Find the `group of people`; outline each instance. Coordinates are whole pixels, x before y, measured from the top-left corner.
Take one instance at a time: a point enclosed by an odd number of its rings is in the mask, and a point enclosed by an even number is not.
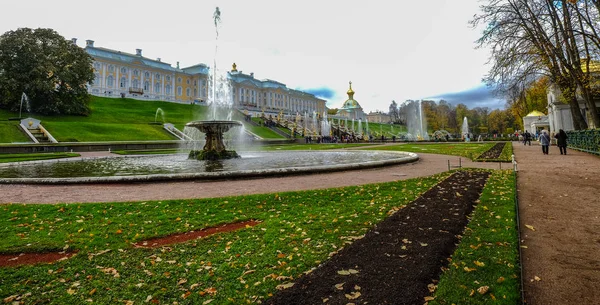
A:
[[[554,137],[557,141],[557,145],[559,148],[561,155],[567,155],[567,141],[568,137],[564,130],[560,128],[559,132],[554,135]],[[551,144],[551,138],[547,131],[548,130],[542,130],[538,138],[542,147],[542,151],[544,155],[549,155],[549,147]],[[531,141],[532,135],[527,130],[523,135],[523,141],[524,145],[531,145]]]

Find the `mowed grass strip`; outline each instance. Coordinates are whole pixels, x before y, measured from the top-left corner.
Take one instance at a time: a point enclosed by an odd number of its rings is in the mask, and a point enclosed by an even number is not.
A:
[[[511,170],[502,171],[493,171],[485,187],[480,200],[473,213],[472,219],[467,227],[460,243],[453,255],[448,268],[442,275],[434,295],[435,299],[428,305],[464,304],[502,304],[511,305],[520,304],[520,280],[517,226],[516,228],[515,183],[514,176]]]
[[[20,162],[29,161],[44,160],[57,159],[75,157],[81,156],[76,153],[29,153],[27,154],[0,154],[0,163]]]
[[[20,121],[0,121],[0,143],[26,142],[31,142],[31,140],[21,131],[19,127]]]
[[[437,144],[403,144],[377,147],[371,149],[378,150],[402,151],[420,153],[426,153],[450,155],[460,156],[474,160],[484,152],[493,147],[495,143],[451,143]]]
[[[77,250],[78,254],[72,258],[52,264],[0,269],[0,298],[21,297],[28,303],[80,304],[92,301],[99,304],[154,301],[163,304],[201,304],[210,300],[215,304],[240,304],[255,303],[268,297],[282,284],[290,282],[324,262],[331,255],[366,232],[396,209],[405,205],[449,175],[445,173],[431,177],[387,183],[321,190],[195,200],[154,201],[127,203],[32,205],[10,204],[1,206],[0,229],[0,252],[14,253],[24,251]],[[198,240],[156,249],[132,248],[132,242],[250,219],[261,221],[259,225]]]

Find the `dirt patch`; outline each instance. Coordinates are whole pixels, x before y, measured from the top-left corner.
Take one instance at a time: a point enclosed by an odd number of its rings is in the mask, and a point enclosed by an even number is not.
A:
[[[506,145],[506,142],[500,142],[502,143],[497,143],[492,147],[488,150],[481,154],[477,159],[478,160],[483,161],[490,160],[494,160],[499,159],[501,155],[505,145]]]
[[[233,231],[240,229],[255,226],[261,222],[254,220],[250,220],[248,221],[225,224],[220,226],[207,228],[201,230],[175,234],[163,237],[151,239],[134,243],[134,247],[143,248],[154,248],[166,245],[181,243],[192,240],[209,236],[214,234]]]
[[[40,263],[50,263],[69,258],[76,254],[73,252],[47,252],[45,253],[31,253],[9,254],[0,254],[0,267],[11,267],[23,265],[32,265]]]
[[[427,285],[438,280],[442,267],[448,264],[447,258],[453,253],[458,242],[458,235],[462,234],[474,205],[479,198],[489,174],[485,172],[463,171],[454,174],[405,207],[386,219],[371,230],[361,239],[344,248],[313,272],[298,279],[291,288],[278,291],[266,304],[348,304],[425,304],[424,297],[430,295]]]

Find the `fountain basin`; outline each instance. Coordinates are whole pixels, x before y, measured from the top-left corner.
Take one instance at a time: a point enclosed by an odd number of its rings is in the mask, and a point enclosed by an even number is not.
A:
[[[241,159],[235,159],[215,161],[202,161],[190,160],[183,154],[152,156],[139,156],[77,159],[70,161],[35,161],[0,165],[0,184],[71,184],[94,183],[117,183],[186,180],[213,180],[316,173],[353,170],[394,165],[417,161],[418,157],[415,153],[401,152],[366,151],[293,151],[271,152],[244,152]]]
[[[214,120],[212,121],[195,121],[187,123],[185,127],[192,127],[197,129],[206,134],[206,144],[202,150],[192,150],[189,155],[189,159],[206,160],[217,160],[237,158],[241,157],[233,150],[227,150],[223,142],[223,134],[232,128],[242,126],[242,123],[238,121],[218,121]]]

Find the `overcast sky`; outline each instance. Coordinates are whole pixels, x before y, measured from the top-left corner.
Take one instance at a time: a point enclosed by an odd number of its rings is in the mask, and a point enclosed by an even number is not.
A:
[[[348,82],[352,81],[356,99],[366,111],[387,110],[391,100],[401,102],[408,99],[443,98],[454,104],[462,102],[471,107],[503,108],[504,102],[493,97],[480,81],[487,71],[488,50],[474,49],[474,42],[481,33],[481,29],[472,29],[467,23],[478,10],[478,0],[379,1],[324,0],[284,1],[279,0],[231,1],[200,0],[196,1],[171,0],[167,1],[148,0],[142,1],[109,0],[97,1],[63,0],[10,0],[3,3],[0,15],[0,33],[22,27],[54,29],[66,38],[78,38],[78,45],[85,46],[85,39],[95,40],[95,46],[135,53],[136,48],[142,49],[144,57],[159,58],[175,66],[178,60],[182,68],[199,63],[211,64],[214,57],[215,31],[212,16],[216,6],[220,6],[222,23],[220,31],[217,64],[220,69],[229,69],[233,61],[243,73],[254,72],[256,78],[277,80],[292,88],[310,91],[325,98],[330,108],[340,107],[347,97]]]

